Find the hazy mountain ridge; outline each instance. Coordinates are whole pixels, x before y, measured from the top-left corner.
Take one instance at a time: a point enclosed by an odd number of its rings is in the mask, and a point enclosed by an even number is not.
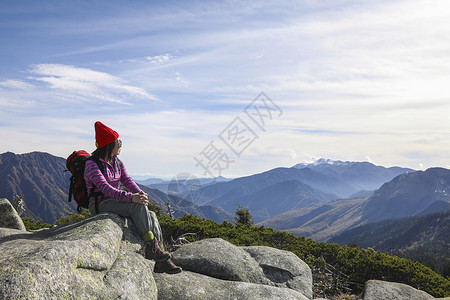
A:
[[[135,180],[135,182],[142,185],[149,186],[151,185],[164,183],[167,181],[159,178],[148,178],[146,179],[141,179]]]
[[[356,226],[370,223],[375,220],[390,219],[396,219],[408,216],[413,216],[446,208],[445,203],[450,203],[450,198],[446,192],[450,189],[450,170],[439,168],[431,168],[425,171],[410,172],[398,176],[391,181],[383,185],[368,198],[337,200],[329,203],[307,208],[299,209],[282,214],[258,224],[276,229],[289,231],[297,235],[303,235],[318,240],[325,241],[332,237]]]
[[[214,177],[202,178],[197,178],[187,173],[185,174],[180,174],[180,176],[174,176],[171,180],[156,178],[151,178],[136,180],[134,181],[138,183],[146,186],[150,188],[155,188],[160,190],[163,192],[167,192],[169,185],[177,183],[181,185],[196,186],[200,186],[212,184],[220,182],[226,182],[232,180],[232,178],[226,178],[222,176],[217,177],[213,178]]]
[[[378,188],[384,183],[392,179],[399,174],[414,171],[410,169],[397,167],[386,168],[366,162],[346,162],[321,159],[312,164],[299,164],[290,168],[277,168],[260,173],[202,187],[196,190],[194,196],[183,194],[186,199],[195,203],[206,204],[206,203],[221,207],[233,214],[238,204],[249,209],[257,222],[273,217],[277,214],[293,210],[299,208],[312,206],[324,203],[340,198],[369,196],[373,193],[367,190],[374,190]]]
[[[325,159],[321,158],[313,163],[307,164],[299,164],[292,167],[299,169],[308,168],[333,177],[340,177],[343,181],[351,183],[357,191],[364,190],[374,190],[379,188],[383,184],[401,174],[416,171],[412,169],[397,167],[392,167],[386,168],[382,166],[377,166],[371,163],[367,162],[334,161],[329,159]],[[339,195],[347,197],[350,195]]]
[[[169,195],[158,190],[154,189],[141,185],[139,185],[141,189],[147,193],[151,199],[156,205],[160,207],[165,214],[169,214],[169,209],[167,205],[168,201],[172,210],[174,218],[182,217],[186,213],[198,216],[199,217],[212,220],[216,222],[220,223],[224,221],[229,221],[233,220],[234,216],[233,214],[229,213],[221,208],[210,205],[198,206],[189,201],[177,196],[173,195]]]
[[[256,192],[269,186],[280,182],[292,180],[299,181],[316,189],[324,193],[332,194],[331,190],[341,190],[344,185],[344,189],[346,185],[338,179],[332,178],[310,169],[305,169],[301,170],[290,168],[281,168],[281,167],[257,174],[244,177],[237,178],[227,182],[223,182],[210,185],[203,188],[200,197],[199,202],[203,204],[219,199],[227,200],[231,197],[241,197]]]
[[[347,199],[337,200],[324,204],[320,204],[315,206],[293,210],[276,216],[272,218],[256,224],[261,225],[279,230],[287,231],[299,236],[304,236],[319,241],[325,241],[331,237],[345,230],[365,223],[361,218],[361,210],[367,198],[355,198],[353,199]]]
[[[312,206],[318,203],[325,203],[334,199],[336,195],[326,194],[308,185],[296,180],[288,180],[276,183],[251,193],[243,191],[244,187],[239,187],[228,194],[209,202],[212,205],[223,207],[226,211],[232,211],[236,209],[238,204],[249,209],[255,221],[258,222],[275,216],[279,214],[296,208]],[[239,193],[243,195],[239,197]]]

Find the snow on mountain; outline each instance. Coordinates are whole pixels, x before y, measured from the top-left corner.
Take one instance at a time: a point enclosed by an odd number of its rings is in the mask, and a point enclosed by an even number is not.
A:
[[[355,162],[336,160],[328,159],[324,158],[320,158],[311,163],[300,163],[293,166],[293,168],[302,169],[308,167],[314,167],[320,165],[324,165],[343,166],[349,166],[354,164]]]

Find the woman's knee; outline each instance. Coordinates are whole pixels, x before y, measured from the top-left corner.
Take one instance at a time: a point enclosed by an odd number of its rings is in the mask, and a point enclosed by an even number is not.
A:
[[[135,203],[131,203],[130,206],[130,213],[132,214],[147,215],[148,211],[147,206],[141,204]]]

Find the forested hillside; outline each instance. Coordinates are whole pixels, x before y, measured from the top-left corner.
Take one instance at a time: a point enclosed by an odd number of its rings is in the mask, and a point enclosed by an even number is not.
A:
[[[329,240],[329,242],[336,242],[342,245],[356,245],[362,248],[371,248],[420,262],[446,277],[450,276],[450,210],[442,212],[429,214],[424,216],[412,217],[401,219],[384,221],[372,223],[351,229]]]
[[[68,202],[68,195],[70,172],[63,172],[66,168],[64,158],[57,157],[47,153],[35,152],[19,155],[9,152],[0,155],[0,196],[12,200],[15,195],[23,196],[25,203],[25,211],[24,215],[39,220],[52,223],[59,219],[60,217],[76,211],[76,204]]]

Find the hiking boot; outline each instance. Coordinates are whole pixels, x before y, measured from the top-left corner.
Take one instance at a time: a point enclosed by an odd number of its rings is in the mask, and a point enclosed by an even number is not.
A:
[[[159,241],[155,238],[151,241],[145,242],[144,246],[142,250],[142,253],[146,259],[150,259],[156,261],[156,262],[168,260],[170,257],[170,253],[161,249]]]
[[[175,265],[171,259],[166,259],[168,260],[156,262],[154,267],[154,271],[155,273],[159,273],[176,274],[181,272],[182,270],[182,268],[178,266]]]

